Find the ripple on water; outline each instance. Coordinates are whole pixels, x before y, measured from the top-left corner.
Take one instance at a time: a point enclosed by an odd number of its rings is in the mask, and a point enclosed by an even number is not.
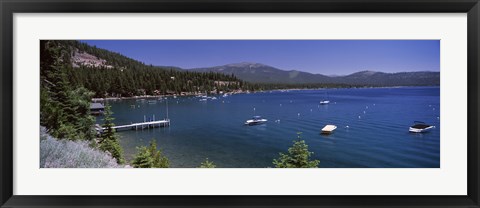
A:
[[[302,132],[301,136],[309,146],[309,150],[314,152],[313,158],[321,160],[321,168],[358,168],[373,167],[422,168],[439,167],[440,161],[440,148],[439,91],[438,87],[401,88],[345,89],[309,90],[235,95],[199,103],[198,98],[185,97],[169,101],[169,116],[173,125],[166,128],[119,132],[127,160],[132,158],[137,146],[146,145],[154,138],[158,145],[170,160],[172,167],[196,167],[207,157],[219,167],[272,167],[272,160],[277,157],[279,152],[285,152],[297,137],[297,132]],[[166,102],[159,102],[152,104],[130,100],[111,102],[116,124],[126,124],[143,120],[143,116],[161,118],[166,117]],[[408,128],[416,119],[438,126],[430,132],[425,134],[408,134]],[[256,126],[243,126],[245,121],[254,115],[261,115],[269,120],[267,124]],[[321,128],[328,124],[335,124],[338,128],[330,135],[320,135]],[[319,101],[325,98],[325,92],[331,101],[330,105],[319,105]],[[96,120],[101,123],[101,116]],[[134,110],[130,105],[136,105]]]

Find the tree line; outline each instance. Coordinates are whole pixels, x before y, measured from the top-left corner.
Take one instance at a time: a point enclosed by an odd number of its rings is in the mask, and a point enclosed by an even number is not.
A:
[[[189,93],[217,93],[224,92],[226,93],[239,90],[246,91],[255,91],[296,88],[301,89],[324,88],[339,88],[364,87],[360,85],[336,84],[322,83],[302,84],[266,83],[250,83],[239,79],[232,74],[229,75],[220,73],[210,72],[195,72],[183,70],[177,67],[156,66],[148,65],[115,52],[110,51],[76,41],[57,41],[70,56],[63,57],[66,63],[72,63],[65,70],[69,82],[76,87],[83,87],[93,92],[95,97],[126,97],[146,95],[159,95]],[[72,57],[79,52],[84,52],[106,61],[104,65],[95,67],[87,64],[80,64],[75,67],[72,66],[73,62]],[[228,84],[219,84],[218,81],[222,81]]]
[[[75,67],[71,66],[66,68],[66,72],[69,79],[73,86],[80,87],[84,87],[95,93],[95,97],[119,96],[126,97],[143,95],[170,94],[205,92],[229,92],[246,87],[247,83],[237,78],[233,75],[228,75],[210,72],[206,73],[184,71],[174,67],[164,67],[148,65],[117,53],[87,45],[78,41],[57,41],[70,55],[64,60],[73,64],[72,58],[76,52],[84,52],[107,61],[103,66],[94,66],[86,64],[80,64]],[[219,84],[215,81],[223,81],[229,84]]]

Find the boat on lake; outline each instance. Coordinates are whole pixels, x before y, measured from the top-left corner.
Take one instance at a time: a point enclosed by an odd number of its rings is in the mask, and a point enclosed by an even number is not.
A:
[[[326,105],[330,103],[329,98],[328,100],[328,96],[326,93],[325,96],[326,98],[320,101],[320,105]]]
[[[326,125],[323,129],[322,127],[321,133],[324,134],[330,134],[338,127],[334,125]]]
[[[251,119],[246,121],[245,124],[246,125],[257,125],[265,123],[269,120],[265,119],[260,117],[262,116],[255,116]]]
[[[328,100],[322,100],[321,102],[320,100],[320,105],[325,105],[330,103],[330,101]]]
[[[414,125],[410,126],[409,128],[409,132],[416,133],[420,133],[427,132],[434,128],[435,128],[435,126],[426,124],[424,122],[418,121],[414,121]]]

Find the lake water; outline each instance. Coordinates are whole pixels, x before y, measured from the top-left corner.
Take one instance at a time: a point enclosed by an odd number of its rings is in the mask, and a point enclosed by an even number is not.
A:
[[[147,145],[154,138],[157,142],[158,146],[169,159],[171,166],[185,168],[196,167],[207,158],[219,167],[230,168],[254,168],[273,167],[272,160],[278,157],[278,153],[287,151],[297,136],[297,132],[302,132],[301,137],[306,141],[310,151],[314,152],[313,158],[320,160],[320,168],[439,168],[440,161],[440,87],[402,87],[397,88],[328,89],[314,90],[291,90],[287,92],[278,91],[246,94],[238,94],[204,102],[195,97],[168,98],[169,117],[171,121],[171,127],[140,130],[128,130],[118,132],[127,159],[131,160],[136,151],[136,146]],[[146,100],[135,100],[110,101],[117,125],[134,123],[143,121],[144,117],[162,119],[166,117],[166,102],[153,99],[156,103],[150,103]],[[415,121],[423,121],[437,127],[428,133],[416,134],[407,132],[409,127]],[[269,120],[265,125],[245,126],[244,122],[254,116],[254,107],[255,113]],[[323,135],[319,132],[326,124],[332,124],[338,127],[332,135]],[[319,105],[319,101],[327,97],[331,102],[327,105]],[[101,117],[97,117],[97,122],[101,122]]]

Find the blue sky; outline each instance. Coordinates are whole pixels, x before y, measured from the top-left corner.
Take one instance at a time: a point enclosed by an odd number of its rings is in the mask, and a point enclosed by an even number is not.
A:
[[[190,68],[207,67],[242,62],[257,62],[285,70],[295,70],[328,75],[344,75],[366,70],[386,72],[431,71],[440,71],[440,40],[434,40],[83,40],[82,42],[119,53],[147,64],[162,66],[177,66],[183,68]]]

